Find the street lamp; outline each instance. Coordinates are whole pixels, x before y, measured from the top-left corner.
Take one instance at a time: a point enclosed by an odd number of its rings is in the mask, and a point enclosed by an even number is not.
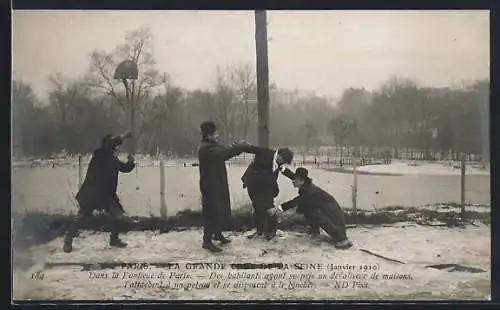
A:
[[[128,108],[130,120],[130,129],[132,134],[131,145],[131,153],[134,154],[135,152],[136,143],[135,120],[134,92],[135,86],[135,81],[138,77],[138,68],[136,63],[132,60],[125,60],[118,65],[115,71],[114,79],[118,80],[122,80],[125,87],[126,93],[127,108]],[[131,80],[132,87],[130,90],[129,81],[127,80]]]

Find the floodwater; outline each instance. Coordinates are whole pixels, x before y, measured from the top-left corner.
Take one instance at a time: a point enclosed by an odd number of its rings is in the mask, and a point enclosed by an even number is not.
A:
[[[386,206],[416,206],[428,204],[448,202],[460,203],[460,175],[414,175],[392,176],[358,175],[358,189],[357,208],[371,210]],[[74,199],[78,186],[78,169],[73,167],[39,168],[26,168],[13,169],[12,176],[12,193],[13,211],[19,212],[28,211],[39,211],[49,213],[68,213],[77,211]],[[120,174],[118,191],[125,209],[131,215],[159,215],[160,203],[160,172],[158,167],[141,167],[128,174]],[[173,215],[179,211],[187,209],[201,210],[198,183],[198,167],[166,167],[166,200],[168,215]],[[353,175],[327,171],[310,167],[310,176],[315,183],[332,194],[344,208],[352,208],[352,193]],[[486,175],[467,175],[465,197],[468,204],[490,205],[490,177]],[[240,179],[246,167],[228,167],[228,174],[233,210],[250,202],[246,190],[242,188]],[[286,177],[280,175],[280,193],[275,202],[280,203],[292,198],[296,195],[297,191]]]

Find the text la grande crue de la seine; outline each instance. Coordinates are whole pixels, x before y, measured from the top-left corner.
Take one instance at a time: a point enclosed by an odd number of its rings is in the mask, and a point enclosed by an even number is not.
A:
[[[174,262],[172,263],[162,263],[160,267],[155,263],[125,263],[121,265],[122,269],[148,269],[152,268],[173,269],[200,270],[218,270],[237,269],[241,270],[248,269],[265,269],[298,270],[323,270],[334,271],[346,270],[353,271],[357,270],[364,271],[375,271],[381,267],[377,264],[371,265],[367,264],[359,265],[355,265],[347,263],[343,264],[323,263],[248,263],[210,263],[196,262],[178,263]]]

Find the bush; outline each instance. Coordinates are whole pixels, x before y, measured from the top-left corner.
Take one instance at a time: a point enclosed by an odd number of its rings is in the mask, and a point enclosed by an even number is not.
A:
[[[467,211],[464,219],[460,218],[460,214],[447,209],[456,207],[456,203],[440,205],[441,211],[415,208],[406,208],[398,206],[393,206],[374,211],[345,209],[344,213],[346,224],[351,225],[376,225],[391,224],[399,222],[412,222],[422,225],[456,227],[463,227],[475,220],[489,225],[491,219],[489,212]],[[64,235],[72,219],[71,215],[49,214],[38,212],[32,213],[13,213],[12,218],[14,223],[13,230],[13,241],[16,249],[21,249],[34,244],[42,244]],[[156,216],[142,217],[136,216],[130,217],[130,221],[124,222],[121,228],[126,231],[160,230],[160,232],[177,231],[195,227],[203,227],[202,211],[193,211],[188,209],[179,212],[175,215],[164,220]],[[232,221],[233,231],[246,231],[253,228],[253,215],[250,206],[244,206],[233,211]],[[291,213],[286,216],[279,225],[279,229],[286,230],[303,230],[306,224],[304,217],[297,213]],[[85,223],[85,229],[100,231],[110,231],[107,225],[108,217],[104,215],[96,215]]]

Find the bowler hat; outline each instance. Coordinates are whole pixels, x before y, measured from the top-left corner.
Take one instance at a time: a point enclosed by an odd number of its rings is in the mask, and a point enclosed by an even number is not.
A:
[[[108,134],[102,139],[101,143],[101,147],[104,148],[111,149],[116,147],[122,144],[122,141],[120,137],[114,137],[110,134]]]
[[[205,121],[200,125],[201,133],[204,136],[210,135],[214,133],[217,129],[217,128],[214,122],[212,121]]]
[[[280,148],[279,150],[278,148],[278,153],[283,159],[286,164],[290,164],[291,163],[293,159],[293,155],[294,155],[292,151],[288,148]]]
[[[302,180],[306,180],[308,177],[308,171],[307,169],[302,167],[298,167],[295,172],[295,178],[297,178]]]

